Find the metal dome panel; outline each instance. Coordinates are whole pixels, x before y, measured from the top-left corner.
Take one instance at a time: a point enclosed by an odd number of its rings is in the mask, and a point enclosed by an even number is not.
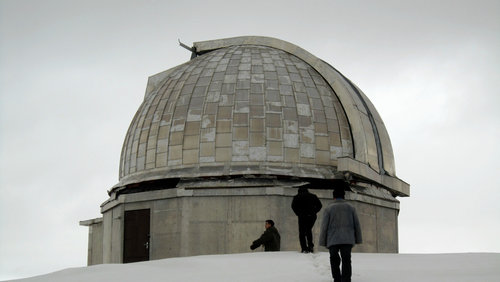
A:
[[[369,99],[348,79],[330,65],[297,46],[274,38],[249,36],[193,43],[193,57],[190,61],[149,78],[145,97],[130,126],[123,145],[120,166],[120,181],[113,189],[135,183],[169,178],[227,176],[232,175],[276,175],[315,178],[333,178],[340,161],[346,162],[351,159],[360,165],[367,166],[361,171],[374,171],[364,175],[382,175],[372,179],[393,178],[398,183],[402,182],[395,177],[394,159],[390,139],[382,120]]]
[[[180,177],[216,175],[229,173],[254,174],[278,174],[323,177],[336,166],[337,157],[352,156],[352,139],[348,122],[338,98],[325,80],[312,67],[293,55],[277,49],[255,45],[227,47],[207,53],[169,71],[167,76],[146,96],[131,125],[124,144],[121,162],[120,178],[142,173],[149,179],[168,175]]]

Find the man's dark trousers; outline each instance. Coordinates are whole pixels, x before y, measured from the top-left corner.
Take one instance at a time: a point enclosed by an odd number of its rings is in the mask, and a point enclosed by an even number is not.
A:
[[[331,266],[332,276],[335,282],[350,282],[352,273],[351,262],[351,255],[352,245],[346,244],[339,245],[334,245],[329,248],[330,256],[330,262]],[[342,261],[342,271],[340,271],[340,264]],[[340,257],[338,256],[340,251]]]
[[[307,251],[312,251],[313,245],[314,247],[312,233],[312,229],[314,225],[317,218],[317,216],[315,215],[306,215],[304,216],[300,216],[298,217],[299,229],[299,242],[300,240],[301,249]],[[306,241],[307,239],[307,243],[306,245]]]

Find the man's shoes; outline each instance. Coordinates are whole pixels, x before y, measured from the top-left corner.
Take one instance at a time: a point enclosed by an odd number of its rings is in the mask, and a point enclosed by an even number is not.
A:
[[[314,251],[313,247],[310,247],[306,249],[302,249],[301,253],[314,253]]]

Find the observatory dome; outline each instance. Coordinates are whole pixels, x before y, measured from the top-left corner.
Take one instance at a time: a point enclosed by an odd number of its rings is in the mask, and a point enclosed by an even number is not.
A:
[[[144,99],[131,123],[123,144],[120,165],[119,182],[113,189],[124,189],[127,185],[163,179],[247,175],[267,175],[327,179],[335,179],[335,173],[341,170],[354,172],[384,184],[384,176],[395,177],[394,158],[388,133],[377,111],[362,91],[333,67],[297,46],[281,40],[265,37],[239,37],[194,43],[192,60],[150,77]]]
[[[133,118],[124,140],[120,161],[119,182],[108,191],[109,197],[101,206],[102,217],[79,222],[89,228],[88,264],[121,263],[185,256],[248,252],[248,245],[262,229],[262,223],[268,218],[278,223],[281,235],[280,250],[297,252],[299,232],[295,215],[290,207],[300,187],[310,188],[325,207],[334,202],[332,191],[339,188],[346,189],[345,200],[358,210],[363,234],[363,244],[353,247],[355,252],[398,253],[398,232],[399,196],[410,196],[409,184],[396,177],[392,147],[386,128],[375,108],[359,88],[332,66],[301,48],[285,41],[267,37],[246,36],[193,43],[192,47],[181,45],[191,51],[191,59],[185,63],[149,77],[143,101]],[[311,232],[319,237],[319,227],[317,223]]]

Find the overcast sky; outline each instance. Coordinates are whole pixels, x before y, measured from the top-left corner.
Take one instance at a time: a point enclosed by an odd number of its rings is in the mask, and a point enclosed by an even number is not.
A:
[[[397,176],[411,185],[411,198],[400,198],[399,231],[400,253],[500,252],[500,41],[500,1],[490,1],[281,1],[50,1],[0,0],[0,279],[30,276],[87,264],[88,227],[79,226],[78,221],[100,217],[99,205],[107,199],[107,190],[117,183],[121,147],[128,127],[143,98],[148,77],[189,60],[190,52],[178,46],[178,39],[189,45],[197,41],[245,35],[271,36],[296,44],[332,65],[359,86],[374,104],[384,121],[390,135],[395,155]]]

